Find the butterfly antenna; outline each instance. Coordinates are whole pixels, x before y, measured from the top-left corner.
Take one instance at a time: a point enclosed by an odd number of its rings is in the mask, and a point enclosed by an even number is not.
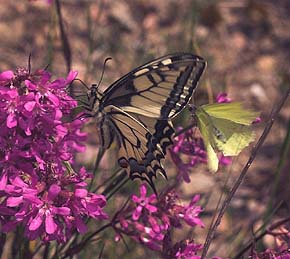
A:
[[[75,81],[79,81],[87,90],[91,90],[90,89],[86,84],[85,82],[78,78],[75,79],[71,82],[73,83]]]
[[[103,78],[106,65],[107,62],[113,58],[109,57],[107,58],[106,58],[103,64],[103,67],[101,77],[97,85],[96,84],[96,89],[99,94],[101,93],[99,92],[98,91],[98,87],[99,87],[101,83]]]

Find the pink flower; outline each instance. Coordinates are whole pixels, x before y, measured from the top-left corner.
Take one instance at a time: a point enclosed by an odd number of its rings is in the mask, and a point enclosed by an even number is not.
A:
[[[271,250],[273,249],[267,249],[267,250],[261,253],[254,252],[254,254],[252,256],[253,259],[290,259],[290,253],[288,248],[288,250],[280,251],[282,252]]]
[[[179,135],[174,139],[173,147],[169,150],[172,159],[178,170],[178,179],[182,179],[189,184],[190,180],[189,175],[192,169],[196,164],[201,163],[206,163],[207,161],[206,157],[206,153],[202,139],[194,137],[194,129],[190,129]],[[181,156],[186,157],[182,159]],[[180,127],[179,130],[183,130]]]
[[[182,228],[182,223],[186,223],[192,226],[199,225],[203,227],[204,225],[199,218],[199,214],[202,210],[199,206],[195,206],[199,199],[199,195],[194,196],[191,202],[187,207],[180,204],[178,197],[174,191],[170,191],[168,190],[161,195],[157,201],[156,195],[146,196],[147,193],[145,185],[140,185],[140,197],[134,196],[130,203],[120,211],[115,214],[117,215],[113,218],[112,225],[116,232],[116,240],[119,240],[123,235],[127,235],[138,242],[155,251],[172,250],[166,245],[169,245],[166,240],[168,233],[175,228]],[[176,258],[172,255],[178,251],[174,248],[169,254],[172,256],[167,258]]]
[[[38,212],[28,225],[28,229],[31,231],[39,230],[41,225],[45,223],[45,230],[47,234],[53,234],[57,230],[58,226],[57,222],[53,219],[58,215],[60,215],[67,216],[71,214],[71,210],[67,207],[63,206],[64,207],[56,207],[52,204],[54,204],[54,199],[56,199],[59,194],[61,190],[61,188],[54,184],[50,186],[48,193],[42,200],[41,204],[38,205]]]
[[[146,197],[147,191],[146,187],[143,183],[140,187],[140,198],[135,195],[132,196],[132,201],[136,203],[137,205],[137,206],[132,216],[133,220],[138,220],[143,210],[145,209],[150,213],[156,212],[157,210],[157,208],[155,206],[151,205],[151,203],[156,202],[156,196],[157,195],[153,194],[148,197]]]
[[[186,259],[198,259],[202,258],[196,254],[204,247],[200,244],[198,244],[194,243],[194,240],[182,240],[174,244],[172,242],[171,235],[169,231],[165,236],[164,241],[163,248],[162,252],[163,258],[167,258]]]
[[[217,103],[228,103],[232,101],[228,96],[227,98],[227,93],[219,93],[216,97],[216,98]]]
[[[7,71],[3,71],[5,72],[0,73],[0,91],[1,89],[1,85],[9,84],[9,82],[13,79],[14,75],[13,71],[9,70]]]
[[[202,245],[193,243],[193,241],[188,241],[185,243],[187,243],[185,247],[184,246],[179,248],[178,251],[175,255],[177,259],[199,259],[202,257],[197,255],[197,252],[202,249],[203,246]]]
[[[76,76],[77,72],[70,72],[67,78],[61,78],[51,81],[51,74],[43,69],[31,74],[25,69],[17,69],[15,73],[8,71],[0,73],[0,121],[5,122],[0,124],[0,207],[5,209],[0,209],[0,215],[2,231],[7,232],[14,230],[17,225],[22,225],[24,229],[24,235],[30,239],[40,238],[44,241],[57,240],[64,243],[75,231],[83,233],[87,230],[85,223],[87,218],[91,217],[98,220],[103,220],[107,218],[107,214],[103,211],[106,201],[104,196],[89,192],[85,181],[92,178],[83,168],[78,171],[69,171],[66,165],[74,162],[75,152],[82,152],[84,148],[83,142],[87,136],[80,131],[84,122],[78,119],[71,122],[67,120],[71,115],[71,111],[77,106],[77,102],[67,95],[66,88]]]
[[[186,223],[192,226],[198,225],[202,227],[205,227],[204,223],[200,220],[199,215],[203,210],[200,206],[196,206],[196,203],[199,201],[200,197],[199,195],[195,195],[188,206],[184,207],[184,219]]]

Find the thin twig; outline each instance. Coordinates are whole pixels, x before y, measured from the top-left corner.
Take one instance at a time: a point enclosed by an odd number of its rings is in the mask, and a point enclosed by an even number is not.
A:
[[[284,224],[290,221],[290,217],[283,219],[275,223],[267,229],[265,230],[260,234],[253,239],[253,240],[254,241],[250,243],[239,252],[233,259],[237,259],[241,258],[241,257],[245,252],[251,248],[253,242],[255,242],[259,241],[259,240],[267,234],[271,232],[271,231]]]
[[[49,243],[45,245],[45,249],[43,255],[42,259],[43,257],[43,259],[47,259],[49,255],[49,251],[50,245]]]
[[[213,226],[209,231],[207,235],[201,259],[203,259],[206,257],[208,250],[217,228],[219,225],[223,216],[231,201],[238,188],[241,184],[247,173],[249,168],[254,160],[258,152],[265,140],[270,131],[275,119],[285,103],[287,99],[290,94],[290,88],[289,88],[279,102],[277,108],[272,110],[270,118],[260,138],[257,143],[254,147],[252,151],[251,155],[248,161],[244,167],[239,177],[230,191],[222,205],[222,206]]]
[[[68,249],[65,254],[62,258],[63,259],[69,256],[71,256],[77,253],[86,246],[89,241],[97,234],[105,229],[109,227],[111,227],[112,223],[111,222],[107,224],[99,228],[99,229],[92,233],[88,236],[80,243],[79,244]]]
[[[108,200],[123,187],[130,179],[127,177],[116,187],[115,186],[115,190],[114,190],[109,194],[107,195],[106,199]]]
[[[114,179],[120,171],[120,169],[118,169],[100,184],[95,187],[92,192],[96,193],[96,191],[97,193],[99,189],[107,184],[111,181],[114,181]]]
[[[68,38],[67,37],[63,24],[63,20],[61,12],[61,5],[59,0],[55,0],[57,14],[58,16],[58,20],[60,31],[61,38],[62,44],[63,53],[66,64],[67,70],[68,73],[71,69],[71,50]]]
[[[244,250],[245,246],[251,248],[255,247],[257,239],[256,241],[254,240],[256,235],[261,235],[258,233],[262,233],[266,228],[270,229],[272,227],[266,227],[269,225],[270,219],[271,221],[273,217],[281,207],[283,203],[284,202],[280,201],[275,208],[274,207],[270,215],[265,219],[264,219],[263,223],[258,229],[254,231],[252,226],[251,229],[251,237],[249,241],[245,243],[244,242],[244,247],[240,247],[242,248],[238,251]],[[233,254],[238,249],[234,249],[230,254]],[[248,245],[251,244],[252,244],[252,247]],[[240,253],[239,251],[238,253]]]
[[[125,170],[123,169],[119,169],[117,173],[120,175],[114,175],[114,178],[111,178],[111,182],[105,189],[102,193],[102,195],[107,196],[107,200],[110,193],[115,188],[116,188],[120,189],[120,185],[119,187],[117,186],[121,184],[121,182],[125,179],[129,179]],[[125,184],[127,182],[126,180]],[[121,186],[123,186],[122,184]]]
[[[102,247],[101,248],[101,249],[98,259],[102,259],[102,255],[104,250],[105,244],[104,243]]]

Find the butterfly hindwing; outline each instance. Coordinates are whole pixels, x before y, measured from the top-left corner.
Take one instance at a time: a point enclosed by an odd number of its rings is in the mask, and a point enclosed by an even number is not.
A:
[[[117,107],[110,105],[105,108],[106,115],[108,119],[107,123],[111,124],[116,138],[119,145],[119,158],[118,160],[121,167],[125,168],[129,174],[131,179],[139,178],[146,181],[154,188],[153,179],[159,173],[166,177],[165,172],[161,163],[164,157],[161,147],[158,143],[154,141],[154,136],[150,133],[148,129],[137,120],[129,114]]]
[[[100,134],[101,146],[106,149],[107,149],[110,147],[114,140],[115,136],[114,131],[115,131],[113,125],[109,119],[109,118],[104,116],[101,121],[100,124],[101,125],[100,130]]]
[[[153,138],[152,138],[154,143],[156,143],[156,145],[159,145],[164,155],[166,154],[166,152],[167,148],[173,144],[173,140],[175,132],[172,122],[169,120],[159,120],[141,115],[136,114],[132,114],[133,118],[134,117],[146,127],[152,134]]]
[[[225,156],[237,156],[248,144],[254,140],[254,134],[250,126],[239,124],[232,121],[220,118],[217,119],[212,116],[212,120],[216,128],[218,128],[223,137],[215,137],[215,145],[217,149],[222,151]]]
[[[137,68],[121,78],[110,86],[104,93],[101,103],[104,105],[113,105],[118,107],[127,112],[139,114],[149,117],[164,119],[168,119],[173,117],[179,113],[186,105],[192,97],[193,92],[197,85],[206,64],[202,58],[191,54],[186,54],[182,54],[168,55],[155,60]]]
[[[208,165],[209,170],[215,172],[218,170],[218,163],[219,161],[214,149],[216,147],[214,138],[216,137],[211,133],[215,130],[214,129],[213,124],[209,121],[208,116],[202,109],[198,108],[196,110],[195,116],[196,114],[197,125],[202,135],[206,150],[207,151]]]

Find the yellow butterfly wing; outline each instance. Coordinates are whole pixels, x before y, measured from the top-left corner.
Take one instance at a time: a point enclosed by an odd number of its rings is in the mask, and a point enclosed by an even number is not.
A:
[[[254,140],[255,135],[251,127],[234,122],[226,119],[216,118],[212,117],[211,119],[214,125],[221,133],[221,137],[217,136],[214,137],[215,145],[219,151],[220,151],[226,156],[236,156],[246,147]]]
[[[212,104],[202,105],[202,109],[208,114],[213,117],[224,119],[245,125],[251,125],[254,120],[258,117],[259,113],[249,110],[245,109],[242,107],[242,103],[238,102],[234,102],[230,103],[218,103]]]
[[[213,134],[214,128],[212,123],[211,122],[208,117],[209,115],[205,113],[203,109],[198,107],[197,106],[195,116],[196,114],[197,125],[201,133],[207,153],[208,161],[208,167],[210,171],[216,172],[218,169],[218,162],[219,162],[215,149],[216,149],[215,138]]]
[[[208,156],[208,166],[211,171],[215,172],[218,168],[218,158],[216,152],[221,151],[226,156],[236,156],[247,146],[254,140],[254,134],[251,127],[252,122],[258,115],[258,113],[249,110],[243,109],[240,103],[223,103],[219,104],[210,104],[201,106],[196,108],[196,115],[197,123],[203,138],[206,148]]]

